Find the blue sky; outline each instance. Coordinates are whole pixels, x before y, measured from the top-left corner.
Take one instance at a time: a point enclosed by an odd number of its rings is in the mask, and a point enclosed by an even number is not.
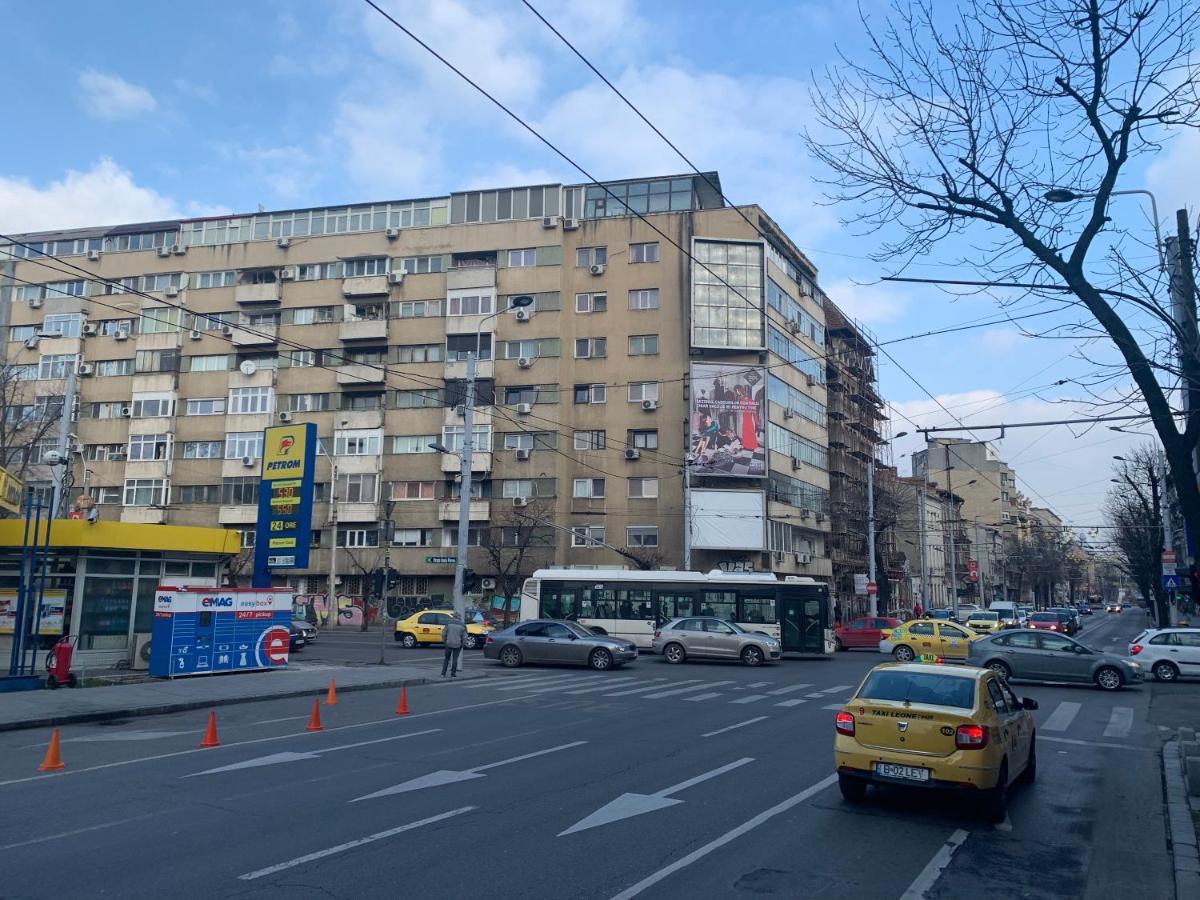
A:
[[[469,187],[584,180],[357,0],[210,0],[204,3],[121,2],[116,4],[42,4],[0,0],[7,50],[0,59],[9,129],[0,163],[0,227],[8,231],[254,210],[424,196]],[[990,298],[977,295],[953,300],[937,290],[878,284],[887,267],[869,259],[879,235],[854,234],[826,204],[799,134],[811,123],[809,96],[812,72],[833,61],[835,44],[853,57],[863,52],[860,25],[844,2],[730,4],[724,0],[541,0],[534,3],[643,109],[700,167],[719,169],[726,194],[736,202],[760,202],[810,254],[830,295],[882,340],[989,317],[996,310]],[[607,91],[517,0],[389,0],[388,10],[602,179],[684,171],[687,167]],[[889,346],[897,362],[969,423],[1066,417],[1073,389],[1050,383],[1091,366],[1067,357],[1071,344],[1026,339],[1008,324]],[[1107,487],[1109,458],[1135,440],[1107,430],[1077,436],[1061,429],[1012,433],[998,447],[1021,475],[1026,492],[1083,526],[1100,522],[1097,505]],[[1153,187],[1166,215],[1182,202],[1198,200],[1200,140],[1189,138],[1168,147],[1149,171],[1135,170],[1123,188]],[[899,410],[925,425],[950,424],[950,418],[886,359],[881,370],[883,393]],[[912,274],[970,278],[975,273],[924,264]],[[902,474],[915,444],[903,438],[895,449]],[[894,431],[912,429],[897,416]],[[883,7],[865,0],[869,14]]]

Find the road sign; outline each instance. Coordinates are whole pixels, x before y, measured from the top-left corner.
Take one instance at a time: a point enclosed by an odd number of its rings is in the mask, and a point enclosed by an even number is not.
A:
[[[973,559],[969,559],[967,565],[968,570],[967,575],[967,580],[970,582],[978,582],[978,562]]]
[[[1176,555],[1174,550],[1164,550],[1161,554],[1161,561],[1164,566],[1170,565],[1173,566],[1176,564]]]
[[[1176,574],[1172,573],[1169,574],[1164,572],[1162,579],[1163,590],[1172,591],[1178,590],[1180,582],[1179,578]]]
[[[868,596],[875,596],[878,592],[878,587],[877,582],[869,581],[866,585],[866,591]]]
[[[425,564],[456,564],[457,560],[456,556],[425,556]]]
[[[255,587],[269,587],[271,569],[307,568],[309,560],[317,435],[316,426],[310,422],[291,425],[267,427],[264,431],[259,491],[259,504],[255,540]]]

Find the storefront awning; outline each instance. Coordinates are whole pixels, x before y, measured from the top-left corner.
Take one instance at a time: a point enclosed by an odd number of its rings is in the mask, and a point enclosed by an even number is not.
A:
[[[235,555],[241,550],[238,534],[230,529],[133,523],[55,519],[52,524],[50,543],[51,547],[87,549],[93,548]],[[0,549],[22,547],[26,523],[21,519],[0,520]],[[44,543],[47,523],[43,523],[36,543],[40,546]],[[30,542],[34,542],[31,525]]]

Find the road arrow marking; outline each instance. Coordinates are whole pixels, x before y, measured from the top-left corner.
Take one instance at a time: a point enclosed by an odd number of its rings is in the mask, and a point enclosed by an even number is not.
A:
[[[183,777],[193,777],[280,764],[321,757],[323,754],[375,744],[405,739],[437,732],[442,729],[430,729],[409,733],[305,752],[285,751],[191,774]]]
[[[588,741],[576,741],[554,747],[471,768],[467,770],[439,770],[349,801],[356,802],[468,780],[484,777],[481,773],[487,770],[541,756],[582,745]]]
[[[651,794],[625,793],[557,835],[560,837],[682,803],[683,801],[668,796],[755,761],[747,757],[735,761],[672,786]]]

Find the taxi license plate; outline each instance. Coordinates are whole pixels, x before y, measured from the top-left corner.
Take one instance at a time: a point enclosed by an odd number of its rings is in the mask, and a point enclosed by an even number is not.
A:
[[[885,777],[924,782],[929,780],[930,770],[923,768],[883,763],[875,763],[874,770],[876,775]]]

